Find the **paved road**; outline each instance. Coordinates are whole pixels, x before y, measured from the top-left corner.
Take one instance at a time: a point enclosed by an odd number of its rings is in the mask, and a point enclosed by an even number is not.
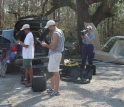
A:
[[[20,81],[20,74],[14,75],[7,74],[5,78],[0,77],[0,107],[124,107],[124,67],[123,65],[119,65],[109,64],[110,63],[104,64],[96,63],[97,67],[97,75],[92,77],[94,78],[93,79],[90,84],[81,85],[68,82],[65,82],[61,81],[60,91],[61,95],[60,96],[52,97],[48,97],[50,96],[46,92],[32,92],[31,88],[27,88],[19,83]],[[48,80],[48,87],[50,86],[50,82]]]

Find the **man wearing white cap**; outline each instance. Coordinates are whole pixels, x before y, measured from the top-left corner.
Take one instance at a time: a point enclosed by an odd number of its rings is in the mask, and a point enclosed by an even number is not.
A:
[[[26,35],[24,42],[24,43],[20,41],[19,40],[15,41],[15,43],[23,47],[22,53],[23,59],[23,66],[26,70],[25,77],[25,81],[24,81],[21,83],[29,87],[32,86],[32,78],[33,74],[32,65],[32,60],[34,57],[34,38],[32,32],[30,32],[30,25],[28,24],[24,24],[22,28],[19,30],[24,30],[24,31]],[[29,76],[30,78],[30,83],[27,82]]]
[[[82,66],[85,66],[86,64],[86,59],[88,55],[88,63],[89,65],[93,65],[94,49],[94,45],[93,47],[95,36],[92,32],[92,26],[88,25],[86,29],[87,29],[88,33],[84,35],[82,42],[84,43],[82,47]]]
[[[49,30],[53,32],[53,35],[51,37],[51,44],[49,45],[44,42],[43,41],[41,45],[44,47],[50,48],[49,49],[49,57],[48,70],[49,72],[53,72],[54,76],[51,79],[51,89],[48,89],[47,92],[50,93],[50,97],[51,96],[59,95],[59,91],[58,93],[59,88],[60,76],[59,71],[59,67],[62,56],[62,53],[61,53],[64,49],[64,35],[63,31],[57,28],[55,24],[55,21],[51,20],[49,20],[46,25],[45,28],[49,28]]]

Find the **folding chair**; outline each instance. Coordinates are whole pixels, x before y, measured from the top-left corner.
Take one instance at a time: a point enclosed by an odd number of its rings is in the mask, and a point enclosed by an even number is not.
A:
[[[6,54],[6,56],[0,63],[0,76],[5,77],[6,72],[8,63],[7,61],[10,59],[10,53],[9,50]]]

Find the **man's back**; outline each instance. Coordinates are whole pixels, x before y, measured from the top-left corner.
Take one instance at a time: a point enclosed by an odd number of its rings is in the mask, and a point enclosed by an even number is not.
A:
[[[34,57],[34,40],[33,35],[30,31],[26,36],[25,41],[24,39],[24,43],[25,45],[29,45],[29,47],[27,48],[23,47],[22,56],[23,54],[23,59],[33,59]]]
[[[53,33],[53,34],[56,33],[59,37],[57,45],[55,49],[56,50],[53,50],[49,49],[49,55],[56,53],[61,52],[64,50],[64,35],[63,31],[57,28]],[[52,43],[52,40],[51,41]]]

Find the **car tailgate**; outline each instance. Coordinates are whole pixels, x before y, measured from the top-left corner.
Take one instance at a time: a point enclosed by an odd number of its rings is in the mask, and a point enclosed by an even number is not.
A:
[[[38,57],[36,57],[32,60],[41,60],[43,63],[48,62],[49,58],[48,56],[43,56],[45,57],[41,56],[43,57],[40,56]],[[19,65],[23,63],[23,59],[15,59],[14,63]]]

